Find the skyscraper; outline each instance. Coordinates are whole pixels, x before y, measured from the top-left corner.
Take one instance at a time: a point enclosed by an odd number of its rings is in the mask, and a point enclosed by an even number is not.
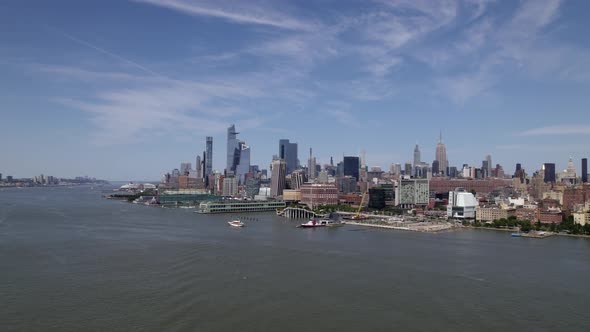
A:
[[[272,160],[271,166],[272,170],[271,171],[271,197],[281,196],[285,187],[286,180],[286,163],[283,159]]]
[[[245,142],[239,141],[239,159],[238,163],[236,167],[236,175],[239,184],[245,184],[245,176],[250,170],[250,147],[245,144]]]
[[[314,156],[313,158],[312,152],[312,148],[310,148],[310,155],[308,161],[308,177],[310,180],[315,179],[316,175],[316,160]]]
[[[487,168],[485,171],[486,175],[484,176],[488,177],[491,177],[492,175],[492,162],[491,155],[489,154],[486,156]]]
[[[202,178],[203,176],[202,168],[202,164],[201,157],[199,156],[197,156],[196,159],[195,167],[196,175],[197,178]]]
[[[212,165],[213,143],[213,139],[211,136],[207,136],[209,137],[206,137],[206,148],[204,160],[203,159],[204,165],[204,177],[207,178],[213,171]]]
[[[180,175],[187,175],[189,174],[192,167],[191,163],[187,162],[182,162],[180,168]]]
[[[414,154],[414,161],[413,165],[414,167],[419,165],[421,161],[421,155],[420,151],[419,146],[418,144],[415,145]]]
[[[556,181],[555,164],[553,163],[544,163],[542,168],[544,172],[544,182],[547,183],[555,183]]]
[[[439,164],[439,171],[442,175],[443,174],[447,175],[447,169],[449,166],[446,153],[446,147],[444,143],[442,141],[442,131],[440,134],[438,143],[436,147],[436,153],[435,160],[437,160]]]
[[[583,158],[581,162],[582,162],[581,171],[582,172],[581,177],[583,183],[587,183],[588,181],[588,175],[587,162],[587,158]]]
[[[232,124],[227,130],[227,149],[226,172],[228,175],[235,174],[237,164],[239,163],[239,157],[240,149],[239,142],[237,138],[238,133],[235,129],[235,125]]]
[[[353,156],[345,156],[343,160],[343,166],[344,176],[351,176],[355,177],[356,180],[359,181],[359,176],[360,162],[359,157]]]
[[[297,143],[290,143],[288,139],[280,139],[279,142],[279,158],[285,160],[287,165],[287,174],[292,173],[297,168],[298,152],[298,148]]]

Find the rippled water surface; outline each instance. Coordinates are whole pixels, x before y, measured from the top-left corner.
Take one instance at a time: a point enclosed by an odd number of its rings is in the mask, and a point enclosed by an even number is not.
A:
[[[142,330],[161,331],[334,331],[590,331],[590,240],[559,237],[543,239],[510,238],[510,233],[474,230],[435,234],[411,233],[346,226],[333,229],[296,229],[297,223],[268,214],[247,215],[258,220],[247,221],[243,229],[230,228],[226,223],[230,215],[201,216],[188,209],[163,209],[101,199],[99,187],[0,189],[0,331],[70,331],[91,330],[114,331]]]

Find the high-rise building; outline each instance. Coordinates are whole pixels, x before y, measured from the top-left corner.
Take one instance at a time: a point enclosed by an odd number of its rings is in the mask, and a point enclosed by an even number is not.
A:
[[[438,174],[440,172],[439,169],[439,162],[438,160],[434,160],[432,164],[432,174]]]
[[[411,207],[415,205],[427,205],[429,201],[429,179],[403,179],[399,181],[398,186],[396,190],[395,203],[398,206],[407,207]]]
[[[292,173],[298,167],[297,163],[298,159],[298,147],[297,143],[290,143],[288,139],[280,139],[279,142],[279,158],[285,160],[287,165],[287,174]]]
[[[544,182],[547,183],[555,183],[556,181],[555,163],[544,163],[542,168],[544,173]]]
[[[486,157],[486,164],[487,166],[485,170],[481,170],[484,171],[485,177],[491,177],[492,175],[492,161],[491,156],[489,153]]]
[[[191,163],[187,162],[182,162],[180,168],[180,175],[187,175],[189,174],[192,167]]]
[[[315,157],[313,157],[312,152],[312,148],[310,148],[310,155],[308,161],[308,176],[309,180],[311,180],[315,179],[316,175],[316,165],[317,165]]]
[[[442,174],[447,175],[447,169],[449,166],[446,153],[446,147],[444,143],[442,141],[442,133],[441,131],[439,138],[439,140],[436,147],[436,154],[435,158],[439,163],[439,172]]]
[[[213,146],[213,139],[211,136],[207,136],[209,137],[206,137],[206,149],[204,158],[203,163],[204,161],[204,173],[206,179],[210,174],[214,173],[213,172],[212,162]]]
[[[406,162],[404,166],[404,175],[408,176],[412,176],[412,164],[410,162]]]
[[[245,184],[245,175],[250,172],[250,147],[245,144],[246,143],[241,141],[239,144],[239,160],[236,169],[235,173],[239,184]]]
[[[202,178],[203,176],[202,167],[202,163],[201,158],[202,157],[198,156],[196,158],[195,168],[196,178]]]
[[[271,167],[272,167],[271,174],[271,197],[283,196],[282,195],[285,188],[286,178],[286,163],[283,159],[272,160]]]
[[[359,176],[360,162],[359,157],[353,156],[345,156],[343,159],[343,168],[344,176],[350,176],[354,177],[358,182],[359,180]]]
[[[421,154],[418,143],[417,145],[416,143],[414,151],[414,156],[413,165],[414,167],[418,166],[421,162]]]
[[[587,158],[582,158],[581,163],[582,163],[581,168],[581,173],[582,171],[581,178],[581,179],[583,183],[587,183],[588,181],[588,175],[587,162]],[[0,176],[0,181],[1,179],[1,174]]]
[[[226,172],[229,176],[229,174],[235,174],[236,168],[239,162],[240,155],[239,157],[240,150],[239,141],[237,138],[238,131],[237,133],[235,129],[235,125],[232,124],[227,130],[227,149]]]
[[[224,177],[223,180],[223,184],[222,195],[225,196],[233,196],[237,194],[238,190],[238,180],[235,176],[231,176],[229,177]]]

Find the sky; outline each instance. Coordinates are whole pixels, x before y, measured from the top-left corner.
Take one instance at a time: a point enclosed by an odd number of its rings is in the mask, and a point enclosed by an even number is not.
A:
[[[420,144],[423,161],[432,162],[441,130],[450,165],[480,165],[487,153],[510,174],[519,161],[530,174],[544,162],[554,162],[562,170],[571,156],[579,172],[580,158],[590,157],[590,40],[589,1],[400,0],[240,1],[143,0],[131,1],[55,1],[3,0],[0,9],[0,173],[22,178],[40,174],[68,177],[87,175],[110,180],[155,180],[184,161],[192,162],[205,149],[205,136],[214,136],[214,169],[224,170],[227,126],[235,123],[239,138],[251,147],[252,164],[267,168],[278,149],[279,138],[299,143],[299,159],[305,164],[310,146],[321,164],[366,151],[367,165],[388,168],[390,164],[411,161],[415,144]]]

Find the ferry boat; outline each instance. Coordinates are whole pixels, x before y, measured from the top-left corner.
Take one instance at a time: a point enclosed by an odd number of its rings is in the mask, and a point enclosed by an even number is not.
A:
[[[311,220],[307,222],[299,225],[298,227],[303,228],[308,228],[323,227],[327,227],[334,226],[338,225],[338,224],[330,220],[321,220],[319,221]]]
[[[244,227],[244,223],[239,220],[232,220],[234,221],[229,221],[228,224],[233,227]]]

